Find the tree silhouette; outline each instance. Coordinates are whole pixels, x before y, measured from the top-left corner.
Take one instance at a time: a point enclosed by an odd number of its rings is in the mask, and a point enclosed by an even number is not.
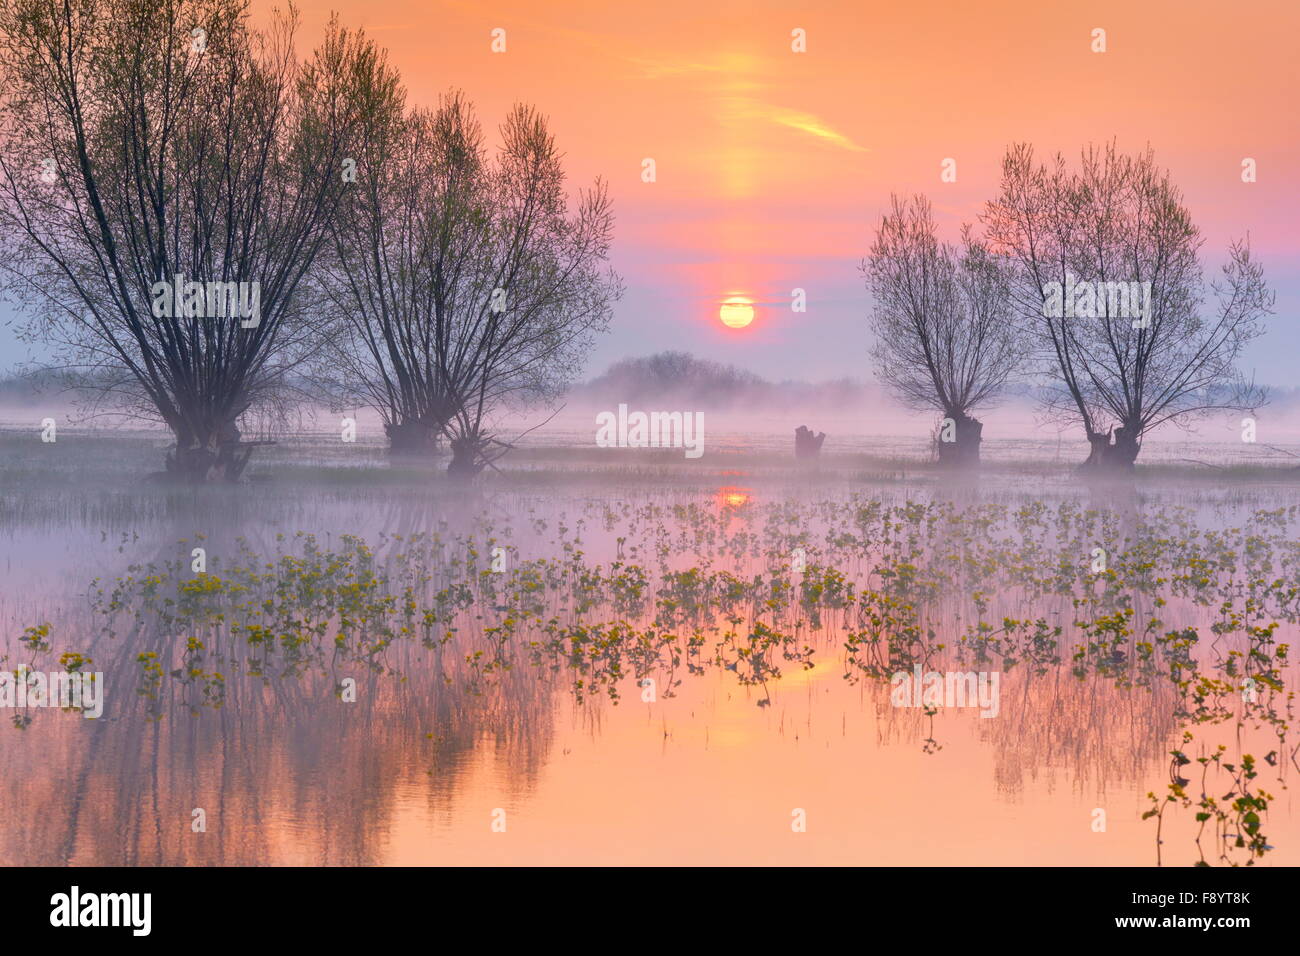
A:
[[[1151,150],[1132,156],[1119,153],[1113,144],[1084,149],[1078,171],[1069,170],[1059,154],[1050,165],[1036,165],[1030,145],[1013,145],[1004,157],[1001,196],[989,204],[983,217],[991,245],[1015,260],[1018,267],[1012,290],[1016,313],[1053,388],[1048,407],[1064,419],[1082,424],[1091,448],[1086,469],[1131,470],[1147,432],[1164,422],[1182,422],[1217,409],[1251,410],[1264,403],[1264,394],[1242,377],[1235,365],[1247,343],[1263,331],[1261,319],[1271,311],[1274,299],[1246,242],[1231,243],[1221,279],[1210,286],[1216,304],[1207,316],[1198,254],[1203,240],[1168,173],[1158,168]],[[1143,301],[1139,310],[1123,291],[1136,285]]]
[[[165,422],[177,440],[166,462],[170,473],[193,481],[238,478],[251,452],[240,440],[238,420],[252,405],[274,397],[311,327],[300,284],[327,237],[326,228],[345,187],[341,170],[374,99],[367,91],[384,85],[388,71],[372,43],[331,23],[323,44],[305,64],[293,54],[296,13],[278,16],[266,32],[252,30],[243,0],[32,0],[0,4],[0,75],[4,82],[4,149],[0,164],[0,208],[9,289],[42,314],[36,330],[70,348],[74,365],[108,381],[125,406]]]
[[[928,199],[919,195],[906,202],[894,195],[862,267],[875,301],[872,322],[875,337],[873,352],[877,374],[901,400],[913,407],[936,409],[946,420],[940,427],[939,455],[942,464],[960,466],[978,462],[983,425],[971,413],[995,398],[1019,363],[1021,348],[1011,321],[1008,291],[1009,271],[1006,263],[994,256],[964,228],[961,248],[938,241]]]
[[[604,266],[612,236],[613,216],[605,185],[599,181],[569,204],[560,157],[544,118],[529,106],[515,106],[501,127],[499,152],[490,158],[471,106],[460,93],[445,95],[437,109],[394,116],[366,148],[368,181],[347,199],[333,228],[334,250],[320,271],[321,286],[337,310],[342,328],[334,357],[358,390],[383,416],[394,450],[427,450],[438,435],[446,435],[454,453],[448,472],[462,477],[477,474],[507,447],[488,432],[491,415],[512,399],[536,400],[554,397],[580,369],[593,335],[606,329],[620,288],[618,277]]]

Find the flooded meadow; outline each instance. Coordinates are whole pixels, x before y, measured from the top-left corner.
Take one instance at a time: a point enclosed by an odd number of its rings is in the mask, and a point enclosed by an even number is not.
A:
[[[693,463],[674,455],[537,442],[470,489],[450,484],[437,469],[387,462],[382,449],[305,439],[268,450],[240,486],[184,489],[142,481],[157,455],[157,437],[67,433],[52,447],[13,432],[0,437],[0,607],[6,668],[21,682],[53,670],[94,675],[100,708],[8,704],[0,729],[0,855],[7,864],[451,864],[1294,865],[1300,861],[1300,816],[1293,790],[1300,745],[1292,728],[1300,606],[1300,508],[1294,471],[1228,483],[1205,471],[1088,484],[1057,464],[992,467],[968,483],[862,452],[801,464],[743,442]]]

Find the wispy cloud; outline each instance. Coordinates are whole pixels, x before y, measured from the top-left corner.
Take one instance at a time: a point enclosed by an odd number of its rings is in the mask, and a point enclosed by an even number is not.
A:
[[[791,128],[815,137],[844,149],[856,152],[866,152],[867,148],[858,144],[848,137],[834,129],[817,117],[811,114],[778,107],[768,107],[770,121]]]
[[[835,147],[855,152],[866,152],[867,148],[859,144],[823,119],[811,113],[779,106],[766,101],[761,93],[773,85],[762,76],[763,64],[758,58],[742,53],[720,54],[716,59],[707,61],[696,60],[631,57],[625,58],[637,68],[641,77],[652,80],[696,76],[709,78],[712,86],[708,91],[719,99],[722,113],[731,121],[752,122],[765,122],[806,134]]]

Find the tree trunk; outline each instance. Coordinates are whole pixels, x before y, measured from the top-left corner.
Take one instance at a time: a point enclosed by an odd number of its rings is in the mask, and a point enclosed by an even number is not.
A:
[[[982,422],[961,412],[949,412],[946,417],[952,420],[953,425],[949,426],[946,421],[941,425],[938,452],[940,465],[947,468],[962,469],[978,467],[980,459],[980,449],[982,438]],[[944,440],[948,436],[952,440]]]
[[[389,451],[391,455],[429,457],[435,453],[439,446],[439,434],[437,429],[416,420],[385,425],[385,430],[389,440]]]
[[[1115,473],[1132,472],[1141,446],[1139,433],[1135,427],[1119,426],[1104,434],[1090,432],[1087,437],[1091,447],[1089,457],[1080,468],[1085,471]]]
[[[448,466],[447,474],[450,478],[463,481],[471,480],[479,474],[486,465],[486,461],[481,457],[479,443],[471,438],[456,438],[451,441],[451,445],[453,456]]]
[[[240,432],[235,422],[229,422],[202,436],[189,429],[173,430],[177,440],[176,448],[168,453],[166,460],[166,472],[171,478],[193,484],[223,481],[238,481],[251,456],[251,447],[242,445]]]

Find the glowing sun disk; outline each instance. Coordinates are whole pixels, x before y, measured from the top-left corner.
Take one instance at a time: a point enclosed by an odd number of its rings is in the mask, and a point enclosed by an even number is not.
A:
[[[751,299],[739,296],[734,296],[724,301],[720,307],[719,316],[723,324],[730,328],[739,329],[747,326],[754,320],[755,312]]]

